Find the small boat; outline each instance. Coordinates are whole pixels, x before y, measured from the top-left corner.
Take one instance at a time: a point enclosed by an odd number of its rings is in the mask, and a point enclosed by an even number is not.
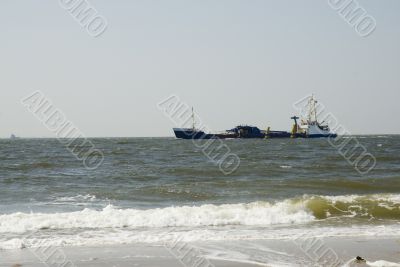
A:
[[[10,139],[15,140],[13,139],[17,139],[20,138],[15,135],[16,134],[11,134]]]
[[[218,137],[214,134],[208,134],[201,130],[195,128],[195,119],[193,107],[192,108],[192,116],[191,114],[192,122],[192,128],[173,128],[174,133],[176,137],[176,138],[183,139],[207,139],[216,138]]]
[[[195,128],[173,128],[176,138],[183,139],[208,139],[215,138],[217,137],[213,134],[207,134],[203,131],[199,130]]]
[[[337,137],[337,134],[330,131],[329,125],[323,125],[323,123],[318,122],[317,115],[317,104],[318,102],[313,95],[309,98],[307,106],[308,112],[307,117],[300,121],[299,125],[296,120],[300,118],[295,116],[291,118],[295,121],[292,130],[292,137],[316,138],[324,137],[328,137],[333,138]]]

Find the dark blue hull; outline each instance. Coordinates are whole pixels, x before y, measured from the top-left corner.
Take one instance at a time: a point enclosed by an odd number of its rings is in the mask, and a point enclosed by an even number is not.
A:
[[[290,138],[291,136],[292,135],[288,132],[282,131],[272,131],[268,132],[265,136],[267,138]]]
[[[250,132],[234,132],[219,134],[208,134],[204,132],[199,130],[195,130],[188,128],[173,128],[176,138],[183,139],[208,139],[219,138],[223,139],[230,138],[242,138],[246,139],[265,138],[266,134],[260,131]],[[267,137],[270,138],[288,138],[292,135],[288,132],[280,131],[271,131]]]
[[[313,134],[315,135],[310,135],[305,138],[336,138],[337,136],[337,134]]]
[[[266,133],[260,131],[254,132],[247,132],[243,133],[242,131],[226,133],[224,134],[208,134],[200,130],[193,129],[189,128],[173,128],[176,138],[183,139],[208,139],[219,138],[223,139],[230,138],[253,138],[251,139],[258,138],[289,138],[293,136],[290,132],[282,131],[270,131]],[[297,133],[294,137],[297,138],[336,138],[338,134],[317,134],[309,135]]]
[[[189,129],[181,129],[173,128],[176,138],[185,139],[209,139],[214,138],[216,137],[212,134],[207,134],[202,131],[195,130]]]

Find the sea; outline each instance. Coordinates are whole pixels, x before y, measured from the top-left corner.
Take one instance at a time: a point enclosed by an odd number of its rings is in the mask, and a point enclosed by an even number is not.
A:
[[[65,144],[56,139],[0,139],[0,250],[29,248],[41,240],[43,244],[68,247],[97,246],[129,244],[161,244],[179,235],[184,242],[201,242],[262,239],[269,240],[289,240],[305,234],[317,237],[366,237],[377,238],[400,236],[400,135],[367,135],[341,138],[355,138],[377,162],[369,172],[359,172],[353,163],[345,157],[341,151],[325,139],[242,139],[220,140],[241,160],[236,169],[230,174],[222,172],[218,163],[190,140],[180,140],[173,138],[91,138],[91,142],[105,156],[103,161],[96,169],[88,168],[66,148]]]

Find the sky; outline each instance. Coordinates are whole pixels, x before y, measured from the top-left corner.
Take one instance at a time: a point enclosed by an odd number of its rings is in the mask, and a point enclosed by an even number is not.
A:
[[[118,137],[173,136],[172,127],[178,127],[157,107],[157,103],[172,95],[176,95],[186,104],[193,107],[207,128],[217,131],[229,129],[238,124],[252,124],[264,129],[268,126],[273,130],[290,130],[292,122],[289,118],[296,113],[292,104],[312,92],[351,134],[399,134],[400,94],[400,0],[376,1],[368,0],[356,2],[376,21],[376,28],[368,37],[362,37],[329,5],[328,0],[200,0],[87,0],[107,22],[107,28],[100,36],[94,37],[62,6],[63,0],[1,0],[0,5],[0,138],[7,138],[13,133],[21,137],[55,137],[53,133],[21,103],[21,99],[39,89],[86,137]]]

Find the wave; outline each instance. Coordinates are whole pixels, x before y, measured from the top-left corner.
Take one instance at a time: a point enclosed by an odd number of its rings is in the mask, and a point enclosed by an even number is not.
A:
[[[373,195],[358,195],[336,196],[319,196],[303,197],[307,204],[308,209],[312,211],[313,215],[318,219],[325,219],[335,217],[347,217],[371,219],[376,219],[380,220],[384,219],[395,220],[400,220],[400,195],[396,194],[375,194]]]
[[[79,195],[68,197],[60,197],[55,200],[56,203],[61,202],[81,202],[85,201],[85,202],[89,201],[93,202],[92,201],[96,200],[96,196],[94,195],[89,194],[83,195],[77,194]]]
[[[57,166],[53,163],[49,162],[36,162],[32,163],[16,164],[9,165],[5,168],[11,170],[18,170],[23,171],[37,169],[50,169],[55,167]]]
[[[96,229],[101,228],[108,228],[173,227],[221,226],[230,225],[246,225],[250,226],[259,225],[288,224],[304,223],[314,220],[314,216],[311,215],[301,203],[297,204],[293,204],[288,201],[283,201],[275,204],[271,204],[267,202],[257,202],[246,204],[204,205],[196,207],[187,206],[162,208],[144,210],[132,209],[119,209],[111,205],[106,206],[103,210],[99,210],[85,209],[77,212],[57,213],[15,213],[0,216],[0,233],[23,233],[29,231],[33,231],[47,229],[63,229],[86,228]]]
[[[310,237],[317,238],[394,238],[400,238],[400,225],[393,224],[391,225],[381,225],[377,226],[367,225],[340,227],[334,227],[330,226],[322,227],[308,227],[304,225],[299,225],[292,227],[267,227],[263,228],[257,227],[239,227],[235,226],[227,227],[191,228],[172,228],[132,229],[124,228],[120,229],[108,228],[94,230],[88,229],[70,230],[61,232],[52,230],[48,231],[37,231],[24,234],[14,235],[0,235],[0,249],[18,249],[30,247],[47,246],[63,246],[67,247],[74,246],[95,246],[129,244],[151,244],[162,245],[168,243],[173,243],[178,240],[184,242],[237,241],[270,240],[296,240],[300,238]]]
[[[0,249],[16,249],[39,246],[92,246],[141,243],[162,244],[179,240],[185,242],[208,241],[243,240],[264,240],[268,239],[291,240],[301,237],[310,236],[319,238],[330,237],[400,237],[400,226],[399,221],[372,223],[369,217],[355,228],[353,223],[354,217],[366,217],[365,213],[370,212],[378,217],[398,217],[399,213],[400,195],[386,194],[377,194],[362,196],[358,195],[336,196],[304,196],[271,203],[267,202],[256,202],[245,204],[205,205],[196,207],[184,206],[142,210],[136,209],[123,209],[110,205],[101,210],[87,209],[75,212],[53,213],[16,213],[0,215]],[[350,224],[332,223],[328,220],[336,218],[351,219]],[[346,206],[348,211],[342,210]],[[88,195],[83,197],[91,199]]]
[[[280,168],[287,169],[289,169],[293,167],[289,165],[288,165],[281,165]]]
[[[392,194],[376,194],[372,195],[318,196],[305,196],[274,202],[268,202],[262,201],[250,203],[229,204],[217,205],[210,204],[198,206],[182,206],[142,210],[138,209],[121,209],[112,205],[108,205],[101,210],[90,209],[86,208],[81,211],[58,213],[16,213],[0,215],[0,233],[22,233],[39,230],[76,229],[133,228],[193,227],[216,226],[226,226],[230,225],[247,226],[294,225],[335,218],[351,218],[368,219],[368,223],[372,219],[380,220],[384,219],[395,220],[400,220],[400,195]]]

